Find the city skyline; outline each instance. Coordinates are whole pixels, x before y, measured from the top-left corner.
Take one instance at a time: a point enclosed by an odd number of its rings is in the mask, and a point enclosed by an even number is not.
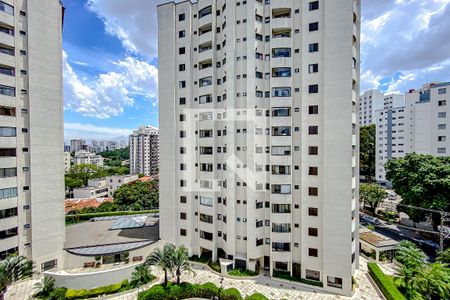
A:
[[[93,0],[83,1],[65,0],[66,12],[63,40],[64,57],[65,109],[65,139],[80,138],[112,139],[130,134],[132,130],[144,125],[159,127],[157,103],[157,42],[156,5],[165,1],[151,1],[133,0],[131,4],[115,0]],[[445,54],[448,53],[449,42],[445,39],[447,27],[443,18],[450,8],[449,0],[441,0],[423,5],[426,1],[372,1],[362,0],[361,91],[377,87],[383,92],[405,92],[410,88],[418,88],[428,81],[450,81],[449,74],[450,63]],[[420,59],[422,48],[411,46],[424,38],[430,46],[425,59]],[[408,61],[391,58],[400,51]],[[392,46],[394,41],[401,45]],[[386,55],[379,55],[381,50]],[[430,55],[433,50],[437,55]],[[152,17],[146,18],[149,13]]]

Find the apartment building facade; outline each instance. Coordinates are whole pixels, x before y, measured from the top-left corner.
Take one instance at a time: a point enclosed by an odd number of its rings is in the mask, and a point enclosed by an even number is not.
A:
[[[415,152],[421,154],[429,154],[437,156],[450,156],[450,143],[448,139],[450,135],[449,123],[450,117],[450,113],[448,104],[450,89],[450,83],[446,82],[444,83],[435,83],[425,84],[421,89],[412,89],[404,94],[404,103],[399,96],[397,100],[391,101],[391,99],[385,101],[385,108],[376,112],[376,122],[377,126],[376,135],[376,178],[379,183],[390,185],[386,178],[384,164],[392,158],[403,157],[408,153]]]
[[[236,267],[254,270],[264,268],[273,276],[280,272],[286,272],[296,277],[323,282],[324,289],[349,296],[352,290],[351,278],[358,263],[358,200],[358,153],[357,98],[359,94],[359,48],[360,2],[351,0],[315,1],[257,1],[201,0],[196,3],[186,1],[176,4],[172,2],[158,6],[159,46],[160,178],[160,229],[162,240],[186,245],[190,255],[201,255],[230,262]]]
[[[58,0],[27,1],[23,0],[1,0],[0,6],[0,175],[0,260],[13,253],[26,256],[33,261],[38,272],[48,269],[62,267],[63,247],[65,231],[64,214],[64,172],[63,131],[62,62],[62,32],[63,8]]]
[[[359,116],[359,126],[366,126],[370,125],[375,124],[374,119],[375,121],[375,112],[380,109],[384,108],[384,94],[379,91],[375,89],[371,89],[373,90],[368,90],[363,93],[359,98],[358,104]]]
[[[130,174],[136,174],[141,173],[147,176],[157,175],[159,171],[159,131],[157,128],[150,126],[143,126],[138,129],[133,131],[129,138],[130,156]]]
[[[86,164],[90,164],[102,167],[104,163],[104,160],[102,156],[95,153],[84,150],[75,151],[72,161],[74,165]]]

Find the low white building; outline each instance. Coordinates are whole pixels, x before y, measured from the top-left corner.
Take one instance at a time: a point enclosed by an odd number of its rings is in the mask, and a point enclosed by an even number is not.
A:
[[[108,186],[108,195],[112,197],[117,189],[124,184],[126,184],[134,181],[138,179],[138,175],[120,175],[118,176],[110,176],[106,177],[106,182]]]
[[[108,187],[107,183],[106,178],[101,178],[99,179],[89,179],[88,182],[88,186],[80,188],[74,189],[73,196],[75,198],[99,198],[108,197]]]
[[[85,164],[92,164],[100,167],[103,166],[103,157],[94,153],[83,150],[75,152],[73,159],[73,161],[74,165]]]

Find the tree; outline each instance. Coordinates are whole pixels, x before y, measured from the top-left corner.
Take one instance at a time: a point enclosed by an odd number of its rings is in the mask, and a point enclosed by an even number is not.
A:
[[[132,287],[138,287],[143,285],[151,281],[152,279],[152,275],[147,264],[141,264],[136,267],[132,274],[131,283]]]
[[[7,291],[8,286],[15,282],[32,276],[33,271],[32,270],[33,266],[31,261],[26,258],[22,256],[10,256],[0,262],[0,300],[4,300],[4,296]]]
[[[189,258],[187,250],[183,245],[179,246],[175,250],[173,257],[173,263],[175,271],[175,273],[177,277],[177,284],[180,284],[180,278],[182,273],[187,271],[190,272],[194,273],[189,263]]]
[[[375,173],[376,145],[376,125],[370,125],[368,126],[364,126],[360,127],[360,174],[366,177],[367,181],[373,181],[375,177]]]
[[[83,185],[87,185],[89,179],[105,177],[107,173],[104,169],[92,164],[80,164],[71,167],[67,176],[74,179],[78,179],[83,181]]]
[[[447,266],[450,266],[450,248],[447,248],[447,249],[438,253],[437,261],[443,263],[443,264],[447,264]]]
[[[175,251],[175,246],[170,243],[166,243],[161,251],[160,247],[156,249],[146,258],[146,265],[156,265],[160,267],[164,272],[164,285],[167,285],[168,279],[168,272],[172,272],[173,268],[174,268],[173,259]]]
[[[372,184],[365,183],[361,183],[360,186],[360,200],[364,203],[362,204],[367,205],[371,208],[370,209],[374,216],[375,215],[376,209],[379,204],[388,196],[388,194],[382,187],[377,184],[371,183]]]
[[[45,299],[49,299],[50,294],[54,291],[54,287],[55,279],[52,277],[48,276],[44,276],[42,280],[39,282],[35,284],[35,288],[39,289],[39,292],[35,295],[38,296],[41,298],[44,297]]]
[[[426,257],[425,253],[421,250],[413,243],[409,241],[402,241],[397,248],[396,255],[396,260],[400,262],[402,266],[400,270],[400,273],[403,278],[404,285],[410,299],[411,298],[416,297],[413,287],[413,283],[416,277],[419,273],[423,267],[427,265]]]
[[[443,264],[438,262],[431,264],[427,264],[420,269],[417,275],[413,278],[412,283],[412,288],[413,290],[411,294],[415,295],[418,299],[418,295],[422,295],[422,299],[450,299],[450,269]]]
[[[79,188],[83,186],[83,180],[79,178],[76,178],[66,174],[65,177],[65,186],[66,190],[68,190],[70,195],[72,194],[74,189],[77,188]]]
[[[430,155],[411,153],[402,158],[392,159],[385,165],[386,171],[386,178],[392,182],[395,192],[402,197],[402,204],[410,205],[425,208],[448,211],[450,210],[450,201],[447,200],[450,193],[450,157],[437,157]],[[418,221],[426,220],[426,214],[420,210],[404,209],[413,220]],[[436,227],[440,219],[440,214],[433,214],[434,226]]]
[[[147,181],[142,182],[138,180],[133,182],[123,185],[116,190],[114,194],[114,200],[117,204],[121,210],[145,210],[154,209],[158,208],[159,194],[159,190],[158,186],[159,182],[157,180]]]

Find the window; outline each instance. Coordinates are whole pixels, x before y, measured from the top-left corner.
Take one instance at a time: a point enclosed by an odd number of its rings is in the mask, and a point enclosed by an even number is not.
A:
[[[290,204],[272,204],[272,213],[289,213],[291,212],[291,208]]]
[[[308,216],[318,216],[318,208],[309,207],[308,210]]]
[[[179,67],[179,71],[181,72],[186,70],[185,64],[180,64]]]
[[[291,225],[288,223],[272,223],[272,232],[282,233],[286,233],[291,232]]]
[[[308,90],[309,94],[319,93],[318,92],[318,85],[316,84],[312,85],[310,85],[308,86]]]
[[[179,49],[179,53],[180,55],[185,54],[186,50],[185,47],[180,47]]]
[[[186,180],[180,180],[180,187],[186,187]]]
[[[309,114],[318,114],[318,106],[316,105],[311,105],[313,106],[309,106],[308,109]]]
[[[438,118],[446,118],[446,112],[438,112]]]
[[[446,153],[446,148],[443,148],[441,147],[437,149],[437,153],[442,154]]]
[[[202,231],[200,231],[200,238],[211,241],[213,240],[213,234],[208,232]]]
[[[318,10],[319,8],[319,1],[311,1],[313,2],[309,2],[309,11]]]
[[[308,190],[308,195],[311,196],[318,196],[318,188],[316,187],[309,187]]]
[[[15,97],[15,89],[16,88],[7,86],[1,85],[0,85],[0,94],[8,96]]]
[[[211,103],[212,101],[212,95],[210,94],[208,95],[203,95],[199,97],[199,103],[202,104],[207,103]]]
[[[16,148],[0,148],[0,157],[15,157],[16,155]]]
[[[183,13],[178,15],[178,20],[180,21],[184,21],[185,19],[185,14]]]
[[[179,100],[179,105],[185,105],[186,103],[186,98],[185,97],[181,97]]]
[[[309,145],[308,150],[309,155],[318,155],[318,147],[316,146],[310,146]]]
[[[15,137],[16,135],[16,128],[14,127],[0,127],[0,136],[3,137]]]
[[[446,136],[438,136],[438,142],[445,142],[446,140]]]
[[[185,196],[180,196],[180,203],[186,203],[187,201],[187,197]]]
[[[291,77],[291,68],[287,67],[281,67],[279,68],[273,68],[272,71],[272,77],[276,78],[277,77]]]
[[[185,88],[186,86],[186,81],[179,81],[179,88]]]
[[[285,117],[290,116],[290,111],[292,110],[288,107],[280,107],[276,108],[273,108],[272,111],[272,116],[277,117]]]
[[[291,88],[289,87],[276,87],[272,88],[272,96],[275,97],[290,97],[291,95]]]
[[[441,100],[439,101],[438,102],[438,106],[446,106],[446,100]]]
[[[310,23],[309,26],[309,30],[310,32],[314,31],[318,31],[319,29],[319,23],[317,22],[313,22],[315,23]]]
[[[291,153],[291,147],[289,146],[272,146],[272,155],[275,156],[289,156]]]
[[[447,92],[447,89],[445,88],[440,88],[439,90],[438,88],[438,93],[439,95],[444,94],[448,93]]]
[[[272,184],[272,190],[271,188],[272,194],[290,194],[291,192],[291,185],[289,184]]]
[[[310,175],[317,176],[318,174],[318,167],[309,167],[308,175]]]
[[[2,11],[10,15],[14,15],[14,7],[2,1],[0,1],[0,11]]]
[[[318,71],[318,64],[309,64],[308,67],[308,72],[311,73],[317,73]]]
[[[14,107],[0,106],[0,115],[5,116],[16,116],[16,109]]]
[[[17,207],[13,207],[15,208],[12,208],[0,210],[0,219],[4,219],[16,216],[18,215],[18,212]]]
[[[17,197],[17,187],[10,187],[12,188],[8,188],[0,189],[0,199],[10,198],[15,197]]]
[[[186,236],[187,234],[187,233],[186,229],[180,229],[180,236]]]
[[[446,124],[438,124],[438,130],[445,130],[446,128]]]
[[[309,52],[311,53],[320,51],[319,50],[319,44],[317,43],[311,43],[313,44],[309,44],[308,49],[309,47]]]
[[[212,224],[213,222],[213,216],[204,214],[200,214],[199,218],[201,222]]]
[[[274,58],[287,57],[291,57],[291,48],[274,48],[272,51],[272,57]]]
[[[290,175],[290,166],[286,165],[273,165],[272,168],[272,174],[275,175]]]
[[[15,76],[15,72],[14,68],[5,66],[0,66],[0,74],[2,74],[10,76]]]
[[[1,25],[0,26],[0,32],[14,36],[14,29],[12,28]]]
[[[309,126],[308,129],[308,134],[311,135],[317,135],[318,133],[318,126]]]
[[[309,227],[308,230],[308,235],[310,236],[317,237],[318,235],[318,229],[316,228]]]
[[[14,48],[4,45],[0,45],[0,53],[1,53],[13,56],[15,55],[14,50]]]
[[[184,38],[186,35],[186,31],[185,30],[181,30],[180,32],[179,30],[179,38]]]
[[[206,206],[212,207],[213,205],[213,198],[200,196],[200,204]]]
[[[212,78],[211,76],[209,77],[201,78],[199,81],[199,86],[202,87],[212,85]]]
[[[286,243],[274,242],[272,244],[272,250],[275,251],[282,252],[286,251],[290,251],[290,243]]]
[[[208,6],[204,8],[199,11],[198,16],[199,19],[206,16],[211,14],[212,10],[211,11],[211,6]]]
[[[327,285],[332,287],[341,288],[342,290],[342,278],[337,277],[327,276]]]
[[[0,168],[0,178],[13,177],[17,176],[17,168]]]
[[[275,126],[277,127],[272,127],[272,136],[291,136],[291,127],[289,126]]]
[[[318,249],[312,248],[308,248],[308,255],[312,257],[318,257]]]
[[[306,279],[319,281],[320,279],[320,273],[321,272],[317,271],[306,269],[305,271]]]

